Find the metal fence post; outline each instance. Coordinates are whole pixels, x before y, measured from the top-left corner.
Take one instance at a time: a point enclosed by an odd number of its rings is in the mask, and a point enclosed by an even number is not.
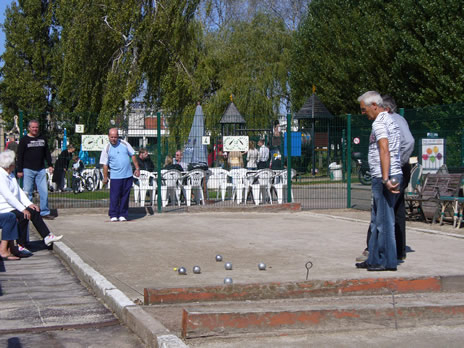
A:
[[[342,141],[341,145],[342,147],[341,151],[342,159],[342,169],[343,167],[342,176],[343,182],[346,182],[347,166],[348,165],[346,159],[346,129],[342,129]]]
[[[351,158],[351,114],[347,114],[347,157],[346,155],[347,161],[347,208],[351,208],[351,174],[352,168],[351,163],[352,165]]]
[[[399,114],[404,117],[404,108],[400,108],[399,110]]]
[[[287,202],[290,203],[292,202],[292,198],[291,194],[292,190],[291,184],[292,185],[291,179],[292,181],[291,169],[292,171],[291,156],[291,137],[292,133],[291,128],[291,121],[292,119],[291,114],[287,114]]]
[[[157,188],[158,192],[157,199],[157,209],[158,213],[161,213],[162,209],[161,192],[161,185],[162,181],[161,174],[161,114],[159,111],[157,114]]]
[[[20,132],[19,136],[20,140],[23,136],[23,112],[21,109],[19,112],[19,128]]]

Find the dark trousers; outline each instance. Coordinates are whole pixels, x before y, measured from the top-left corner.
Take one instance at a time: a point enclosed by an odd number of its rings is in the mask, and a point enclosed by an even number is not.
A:
[[[110,218],[115,217],[117,218],[122,217],[128,218],[128,214],[129,200],[130,193],[133,183],[133,177],[122,179],[111,179],[110,186],[110,203],[109,214]]]
[[[57,186],[56,189],[59,190],[63,190],[65,181],[65,171],[63,170],[58,169],[58,171],[55,171],[54,174],[53,178],[53,182],[55,182]]]
[[[18,220],[18,230],[19,234],[18,239],[18,244],[25,246],[27,242],[27,229],[29,220],[25,219],[23,213],[15,209],[12,211],[16,216]],[[29,208],[25,208],[32,214],[30,220],[34,226],[41,236],[43,239],[51,233],[43,220],[43,219],[39,212]]]
[[[269,166],[268,161],[259,161],[257,164],[257,168],[260,169],[264,169],[269,168]]]
[[[394,207],[395,219],[395,235],[397,255],[398,259],[402,259],[406,257],[406,212],[404,196],[404,192],[410,181],[411,171],[411,167],[409,163],[402,166],[403,178],[403,182],[400,188],[399,196]],[[366,242],[369,246],[369,241],[371,234],[371,225],[369,225]]]

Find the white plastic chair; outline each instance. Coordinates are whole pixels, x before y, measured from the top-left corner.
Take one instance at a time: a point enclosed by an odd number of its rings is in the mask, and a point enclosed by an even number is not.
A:
[[[272,189],[274,189],[277,195],[277,199],[279,205],[283,203],[283,198],[285,194],[287,187],[287,182],[288,174],[287,169],[283,169],[285,170],[280,171],[275,175],[273,184],[271,185]],[[295,169],[291,169],[291,178],[293,179],[296,175],[296,171]],[[291,196],[292,202],[294,201],[293,190],[292,188],[291,192]]]
[[[229,175],[231,178],[232,182],[227,185],[232,188],[232,202],[236,198],[238,205],[244,200],[246,204],[246,199],[249,187],[249,182],[247,176],[247,172],[248,170],[244,168],[238,169],[233,169],[229,171]]]
[[[53,183],[52,178],[53,178],[53,174],[49,172],[48,167],[45,171],[46,173],[48,189],[51,190],[56,190],[57,188],[55,183]]]
[[[229,172],[221,167],[217,167],[215,168],[211,168],[208,170],[212,173],[210,174],[207,180],[207,188],[216,191],[216,198],[219,198],[219,192],[221,192],[221,197],[223,202],[225,200],[226,192],[228,185],[228,178]]]
[[[273,182],[274,174],[272,170],[267,168],[263,169],[257,171],[253,177],[258,182],[251,184],[253,194],[253,198],[256,205],[259,205],[260,203],[263,196],[263,192],[267,192],[267,197],[263,197],[263,202],[268,196],[271,204],[272,204],[271,187]]]
[[[153,205],[156,197],[157,184],[156,181],[156,175],[153,173],[148,172],[150,171],[141,170],[139,177],[134,176],[134,181],[133,185],[134,191],[134,198],[136,202],[140,201],[140,206],[145,206],[145,199],[147,191],[151,191],[151,205]],[[150,178],[152,182],[150,184]]]
[[[95,167],[93,170],[93,175],[95,187],[96,190],[101,190],[103,187],[103,170],[104,169]]]
[[[162,203],[162,207],[166,207],[168,203],[168,198],[176,198],[178,204],[180,207],[180,188],[178,184],[179,179],[181,179],[182,175],[180,171],[176,170],[161,170],[162,180],[161,193]],[[171,199],[174,205],[174,199]],[[174,197],[172,195],[174,192]],[[169,192],[169,197],[168,195]]]
[[[202,204],[205,205],[202,183],[203,179],[205,176],[205,172],[200,169],[196,169],[189,172],[185,175],[179,181],[179,185],[184,194],[187,206],[191,206],[191,197],[193,192],[196,198],[200,197],[197,201],[197,204],[200,200]]]

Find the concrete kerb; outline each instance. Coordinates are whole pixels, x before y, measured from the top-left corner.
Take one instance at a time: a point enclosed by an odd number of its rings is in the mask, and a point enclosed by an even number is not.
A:
[[[147,346],[157,348],[184,348],[188,347],[181,339],[174,335],[170,334],[170,331],[140,307],[136,305],[122,292],[98,272],[82,260],[75,252],[62,242],[56,242],[53,247],[53,251],[73,270],[80,280],[85,282],[108,307],[115,313],[117,317],[129,327]]]

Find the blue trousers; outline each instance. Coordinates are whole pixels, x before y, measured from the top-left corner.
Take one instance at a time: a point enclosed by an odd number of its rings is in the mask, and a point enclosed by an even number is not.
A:
[[[122,179],[111,179],[110,188],[110,203],[109,214],[110,218],[117,217],[115,218],[123,217],[128,218],[128,214],[129,200],[130,193],[133,183],[133,177]]]
[[[369,253],[367,264],[374,266],[383,266],[386,268],[397,268],[397,256],[395,236],[395,216],[394,207],[400,194],[392,194],[382,183],[382,178],[372,178],[372,187],[373,201],[371,215],[371,234],[368,245]],[[402,174],[396,176],[401,188],[402,182]]]
[[[48,205],[48,191],[47,176],[45,168],[38,171],[24,168],[23,173],[23,188],[24,192],[28,195],[28,199],[32,201],[34,184],[35,181],[40,198],[40,213],[42,216],[49,215],[50,211]]]
[[[16,216],[14,213],[10,212],[6,213],[1,213],[0,216],[0,227],[2,230],[1,240],[4,240],[9,241],[18,239],[18,226]]]

